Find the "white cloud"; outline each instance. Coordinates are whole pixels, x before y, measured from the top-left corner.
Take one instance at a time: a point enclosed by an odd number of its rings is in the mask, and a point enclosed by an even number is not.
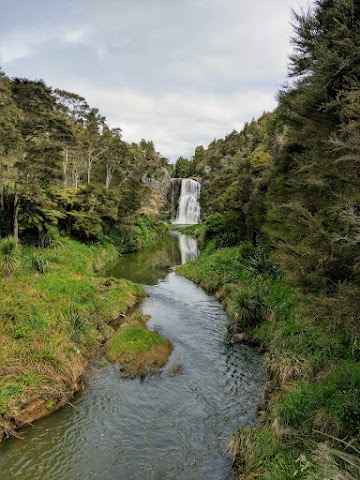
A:
[[[0,61],[4,64],[8,64],[18,60],[29,58],[33,57],[42,50],[47,50],[62,44],[70,45],[81,44],[86,38],[87,32],[85,28],[54,28],[50,30],[46,29],[40,30],[34,29],[30,29],[19,32],[15,30],[7,34],[0,37]],[[55,60],[49,54],[49,59],[50,63]]]
[[[216,137],[220,138],[234,129],[240,129],[244,122],[274,108],[276,102],[272,93],[251,90],[222,96],[194,91],[187,91],[149,95],[130,90],[94,88],[89,84],[76,85],[76,91],[85,96],[91,104],[95,104],[103,112],[107,112],[107,120],[112,127],[119,126],[123,129],[124,140],[138,142],[141,138],[152,139],[160,152],[173,160],[182,155],[190,155],[196,146],[200,144],[206,145]]]
[[[80,44],[84,42],[88,34],[88,33],[87,29],[83,28],[77,28],[66,31],[65,32],[62,36],[63,41],[68,44]]]
[[[0,31],[0,65],[11,75],[42,77],[51,85],[74,91],[85,96],[90,104],[99,108],[113,126],[121,126],[126,140],[137,141],[141,138],[152,139],[160,152],[172,158],[183,154],[189,156],[197,144],[207,145],[214,137],[220,138],[234,129],[239,130],[244,122],[274,108],[276,91],[286,78],[286,67],[289,48],[291,7],[307,6],[313,0],[222,0],[183,0],[179,2],[164,0],[137,0],[133,2],[126,0],[68,0],[55,5],[44,1],[40,15],[34,15],[30,31],[28,21],[21,21]],[[46,12],[59,20],[55,25],[46,24]],[[19,19],[14,5],[14,19]]]

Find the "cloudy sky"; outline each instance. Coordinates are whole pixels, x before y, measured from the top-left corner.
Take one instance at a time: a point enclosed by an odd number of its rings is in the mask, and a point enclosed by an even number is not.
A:
[[[91,106],[99,108],[111,127],[121,126],[125,141],[153,140],[158,151],[173,160],[181,155],[191,156],[197,144],[207,146],[210,141],[242,127],[243,123],[275,107],[277,90],[285,82],[291,33],[291,9],[307,8],[312,0],[38,0],[0,0],[1,7],[0,26],[0,65],[7,75],[43,79],[49,85],[78,93],[85,97]]]

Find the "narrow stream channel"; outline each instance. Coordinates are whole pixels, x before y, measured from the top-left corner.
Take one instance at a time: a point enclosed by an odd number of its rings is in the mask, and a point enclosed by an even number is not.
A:
[[[149,295],[140,309],[151,316],[149,328],[156,328],[174,344],[174,350],[169,363],[162,374],[142,380],[120,378],[118,365],[110,365],[100,368],[95,361],[89,370],[88,388],[76,399],[73,407],[67,407],[24,430],[22,439],[12,439],[0,444],[0,479],[44,480],[104,479],[119,480],[227,480],[233,478],[231,465],[222,452],[228,435],[239,427],[256,423],[256,405],[262,400],[262,387],[266,379],[259,354],[248,346],[225,343],[225,328],[227,317],[221,305],[199,287],[170,271],[169,267],[194,254],[197,250],[191,240],[173,236],[160,244],[155,244],[139,254],[123,257],[107,272],[114,276],[123,276],[146,284],[145,288]],[[171,375],[171,366],[182,364],[182,373]],[[181,253],[178,244],[189,251]]]

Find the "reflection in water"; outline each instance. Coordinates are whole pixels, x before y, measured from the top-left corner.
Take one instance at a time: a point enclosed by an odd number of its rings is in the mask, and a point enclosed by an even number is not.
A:
[[[154,242],[141,251],[136,253],[123,255],[110,268],[106,270],[105,275],[120,278],[126,278],[134,282],[149,285],[156,285],[159,280],[165,277],[168,273],[170,268],[181,263],[181,255],[176,238],[171,235],[162,240]]]
[[[13,439],[0,444],[0,478],[12,480],[132,480],[233,480],[231,465],[222,453],[229,434],[240,427],[254,424],[256,420],[256,406],[262,399],[262,386],[266,378],[258,352],[243,345],[224,343],[227,317],[221,305],[199,287],[172,272],[156,285],[145,287],[150,296],[144,302],[140,310],[152,316],[148,327],[157,329],[174,344],[174,348],[169,363],[161,374],[141,380],[120,378],[118,365],[109,365],[100,369],[95,362],[89,373],[88,387],[75,403],[74,407],[66,407],[55,414],[41,420],[23,432],[25,440]],[[161,248],[154,247],[151,255],[140,254],[129,256],[127,278],[133,277],[135,271],[140,276],[145,274],[150,265],[157,273],[148,277],[152,281],[169,266],[180,261],[177,236],[173,236],[161,254]],[[175,364],[182,364],[182,374],[173,375],[171,370]]]
[[[199,253],[197,242],[194,238],[176,231],[172,232],[172,234],[178,237],[180,253],[181,253],[181,263],[183,264],[189,261],[194,260],[198,257]]]
[[[136,253],[123,255],[111,267],[106,270],[105,275],[120,278],[126,278],[134,282],[149,285],[155,285],[168,274],[170,268],[180,264],[197,258],[199,253],[196,240],[193,238],[173,230],[169,236],[162,240],[154,242],[141,251]]]

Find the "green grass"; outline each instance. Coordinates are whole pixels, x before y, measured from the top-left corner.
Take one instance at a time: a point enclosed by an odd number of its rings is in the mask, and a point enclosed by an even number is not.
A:
[[[0,415],[6,415],[8,405],[12,402],[15,402],[19,400],[22,402],[28,401],[29,396],[29,392],[33,389],[39,387],[41,383],[41,376],[34,374],[25,374],[23,375],[13,376],[9,375],[5,384],[1,387],[0,392]]]
[[[0,278],[0,286],[2,294],[0,298],[0,411],[5,420],[13,416],[21,422],[15,406],[25,398],[29,401],[36,395],[43,395],[51,402],[50,394],[58,399],[71,393],[89,358],[97,352],[100,344],[112,335],[114,330],[107,323],[126,313],[129,308],[133,307],[144,294],[141,287],[125,280],[107,279],[95,275],[94,271],[112,259],[117,255],[116,249],[110,244],[88,246],[75,241],[63,238],[58,248],[34,249],[23,246],[19,266],[13,278]],[[40,256],[46,268],[43,274],[33,267],[33,255]],[[36,392],[26,379],[38,378]]]
[[[138,375],[143,376],[151,369],[159,368],[165,365],[172,350],[172,345],[167,339],[155,332],[147,330],[145,324],[148,318],[138,312],[125,322],[108,342],[106,346],[106,355],[109,360],[121,363],[123,367],[123,375],[130,376]]]
[[[121,362],[124,357],[127,358],[132,357],[149,350],[155,346],[164,343],[165,339],[156,333],[148,331],[139,326],[123,326],[112,338],[108,344],[106,352],[108,357],[112,360]]]
[[[312,384],[302,384],[293,389],[276,408],[276,413],[282,425],[294,428],[305,433],[310,433],[316,430],[336,436],[356,436],[360,429],[360,365],[347,362],[342,362],[325,377]]]

